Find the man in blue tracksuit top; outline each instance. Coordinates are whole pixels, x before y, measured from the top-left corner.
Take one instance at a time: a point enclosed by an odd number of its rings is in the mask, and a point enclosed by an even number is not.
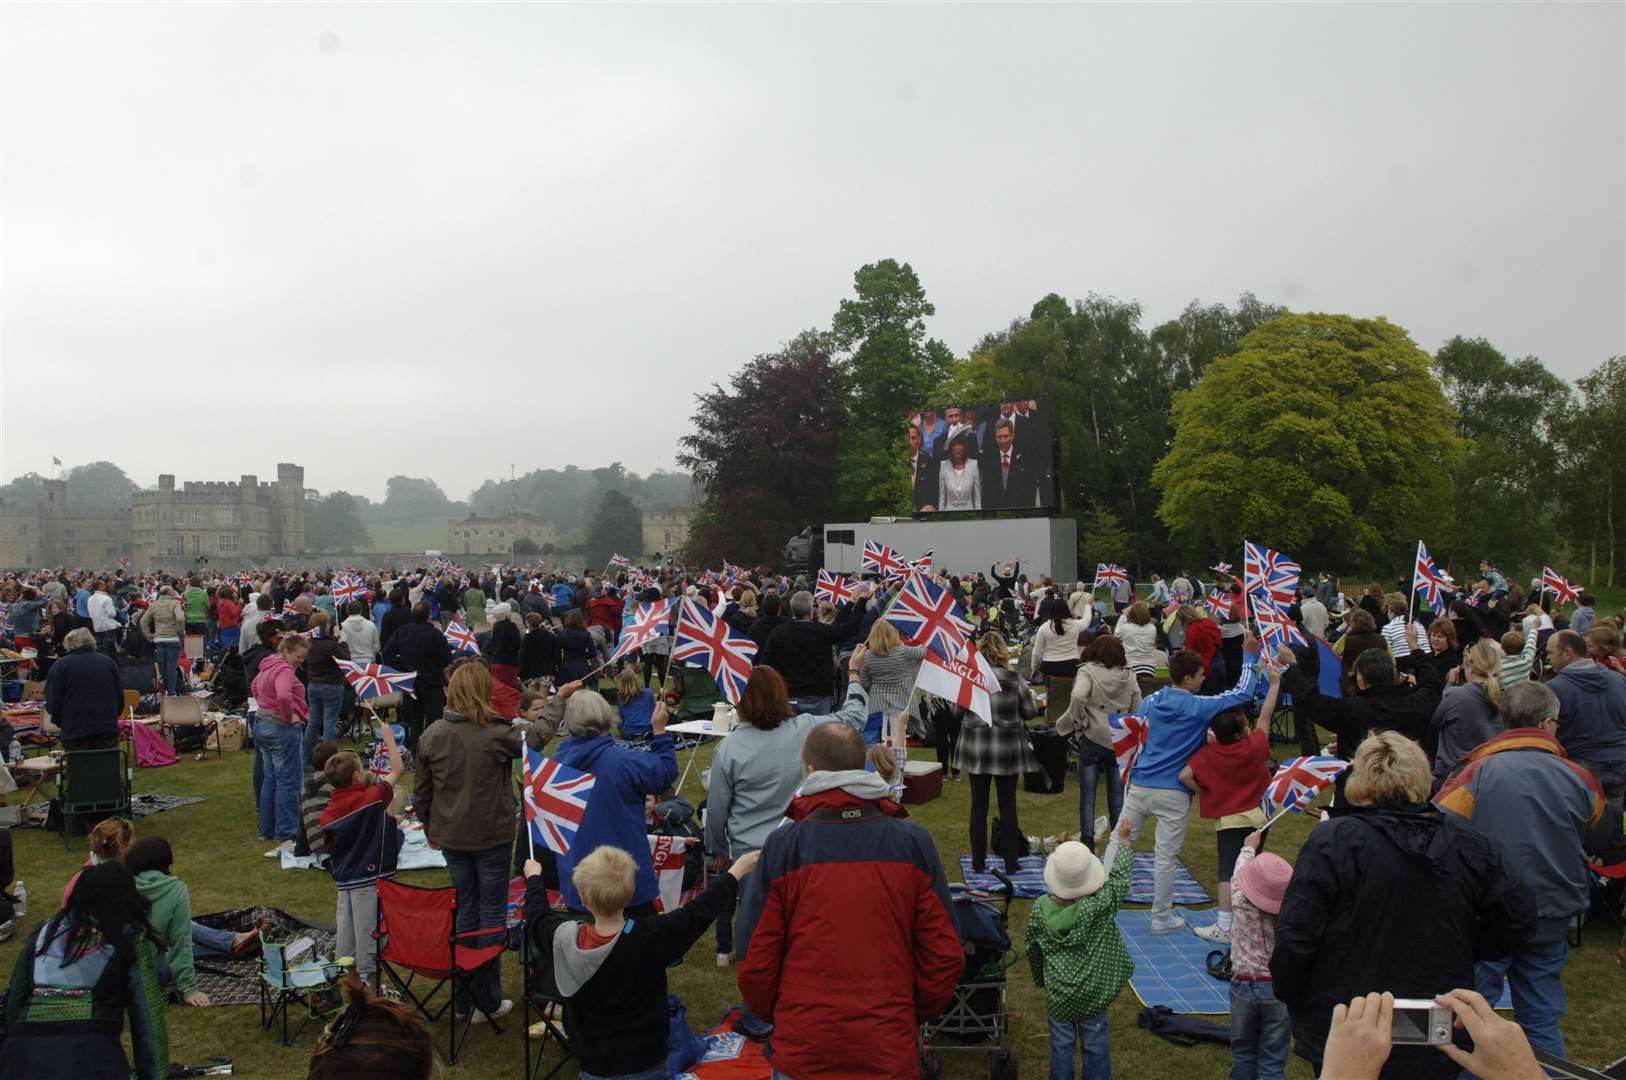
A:
[[[1204,744],[1212,718],[1227,710],[1245,706],[1254,696],[1259,643],[1250,633],[1245,636],[1242,673],[1233,689],[1221,695],[1200,696],[1195,693],[1205,677],[1202,656],[1190,650],[1175,651],[1169,662],[1170,685],[1146,699],[1142,712],[1148,723],[1147,744],[1134,765],[1122,812],[1129,821],[1133,841],[1148,818],[1156,818],[1154,898],[1150,926],[1152,933],[1167,933],[1185,928],[1186,919],[1172,912],[1173,884],[1189,816],[1191,793],[1179,780],[1179,772]]]

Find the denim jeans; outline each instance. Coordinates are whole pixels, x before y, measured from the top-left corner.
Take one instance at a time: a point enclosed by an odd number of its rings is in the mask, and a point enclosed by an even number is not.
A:
[[[301,789],[303,776],[301,753],[301,735],[298,727],[260,719],[255,734],[256,744],[263,754],[264,772],[259,798],[259,828],[261,834],[280,841],[296,838],[298,831]]]
[[[795,714],[829,715],[833,708],[833,695],[807,695],[798,697],[791,697],[790,702]]]
[[[1081,1021],[1064,1021],[1048,1018],[1050,1042],[1050,1080],[1075,1080],[1075,1061],[1078,1051],[1082,1051],[1084,1080],[1111,1080],[1108,1012],[1104,1010]]]
[[[179,666],[182,646],[178,638],[171,640],[159,640],[154,642],[156,660],[163,683],[164,693],[171,696],[176,695],[179,678]]]
[[[1078,775],[1080,832],[1087,846],[1094,841],[1094,822],[1096,815],[1096,794],[1098,782],[1106,784],[1109,824],[1109,828],[1115,828],[1122,811],[1124,792],[1122,777],[1113,751],[1082,737],[1079,741]]]
[[[194,957],[215,957],[226,958],[231,956],[236,935],[231,931],[205,926],[194,921],[191,925],[191,935]]]
[[[1287,1007],[1274,997],[1273,984],[1268,981],[1233,981],[1230,985],[1230,1025],[1232,1048],[1231,1080],[1283,1080],[1290,1046],[1291,1025]]]
[[[253,744],[254,756],[252,775],[253,795],[253,804],[258,812],[264,781],[266,762],[266,753],[261,747],[259,737],[259,720],[257,712],[248,712],[245,717],[250,738]],[[261,839],[270,839],[263,828],[259,830]]]
[[[303,737],[303,760],[308,763],[312,750],[319,741],[335,739],[338,717],[344,694],[344,683],[336,684],[311,683],[307,686],[306,692],[309,714]]]
[[[496,927],[496,934],[459,941],[460,945],[477,947],[494,944],[504,936],[510,845],[503,844],[481,851],[463,851],[444,849],[449,874],[457,893],[456,931],[461,932]],[[470,976],[460,987],[456,1009],[460,1014],[478,1009],[489,1014],[498,1007],[502,999],[500,955]]]
[[[1566,995],[1562,977],[1568,954],[1568,939],[1561,937],[1553,941],[1530,945],[1517,949],[1508,958],[1476,964],[1476,989],[1494,1004],[1500,995],[1505,976],[1511,988],[1515,1021],[1520,1025],[1532,1045],[1560,1057],[1565,1057],[1565,1042],[1558,1024],[1566,1009]]]

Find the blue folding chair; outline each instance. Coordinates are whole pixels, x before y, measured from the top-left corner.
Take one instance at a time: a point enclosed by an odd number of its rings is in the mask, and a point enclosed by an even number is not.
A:
[[[313,1018],[331,1016],[342,1007],[342,998],[338,991],[338,984],[354,963],[353,958],[345,957],[334,960],[319,959],[305,963],[288,965],[285,955],[287,943],[262,942],[260,999],[262,1030],[269,1030],[281,1015],[281,1045],[289,1047]],[[305,1016],[293,1033],[289,1033],[289,1012],[299,1001],[305,1004]],[[325,996],[327,1000],[318,1004],[317,995]]]

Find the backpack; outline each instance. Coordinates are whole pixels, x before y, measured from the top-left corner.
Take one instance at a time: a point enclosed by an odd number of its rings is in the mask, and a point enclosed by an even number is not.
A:
[[[1231,1042],[1229,1026],[1216,1025],[1192,1016],[1178,1015],[1167,1007],[1159,1005],[1144,1008],[1137,1019],[1138,1026],[1177,1046],[1190,1047],[1206,1042],[1229,1046]]]

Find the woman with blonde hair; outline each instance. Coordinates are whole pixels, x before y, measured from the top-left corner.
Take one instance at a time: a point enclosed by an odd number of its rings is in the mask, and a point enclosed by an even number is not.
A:
[[[1463,758],[1473,749],[1502,731],[1500,720],[1500,677],[1503,655],[1501,646],[1489,638],[1480,638],[1464,652],[1461,667],[1451,676],[1453,684],[1445,688],[1430,725],[1429,740],[1434,746],[1433,778],[1436,789]]]
[[[1153,677],[1168,661],[1168,654],[1157,648],[1157,634],[1149,606],[1144,600],[1136,600],[1119,617],[1113,633],[1122,643],[1128,667],[1138,676]]]
[[[1475,986],[1475,962],[1500,958],[1536,929],[1536,913],[1529,893],[1504,863],[1496,841],[1430,804],[1431,770],[1421,747],[1397,731],[1382,731],[1366,737],[1355,751],[1342,806],[1333,807],[1331,820],[1312,829],[1299,854],[1278,915],[1271,967],[1275,996],[1289,1007],[1296,1051],[1321,1074],[1333,1006],[1380,986],[1397,996],[1431,998],[1443,987]],[[1383,1075],[1443,1079],[1456,1077],[1461,1069],[1432,1046],[1395,1046]]]
[[[909,706],[918,665],[927,651],[926,646],[911,646],[903,643],[895,627],[884,619],[876,619],[865,641],[867,657],[862,666],[862,685],[868,696],[869,710],[863,733],[866,745],[874,745],[883,741],[885,718],[896,717]]]
[[[1017,815],[1016,788],[1019,776],[1041,768],[1025,729],[1025,721],[1038,713],[1031,693],[1009,666],[1008,648],[1002,634],[992,630],[979,640],[978,649],[994,670],[998,685],[991,688],[992,724],[968,710],[961,710],[961,726],[956,759],[957,768],[968,774],[971,786],[970,836],[973,871],[985,873],[989,840],[987,822],[990,788],[997,793],[1000,835],[996,840],[996,853],[1003,858],[1007,873],[1017,873],[1021,833]]]

